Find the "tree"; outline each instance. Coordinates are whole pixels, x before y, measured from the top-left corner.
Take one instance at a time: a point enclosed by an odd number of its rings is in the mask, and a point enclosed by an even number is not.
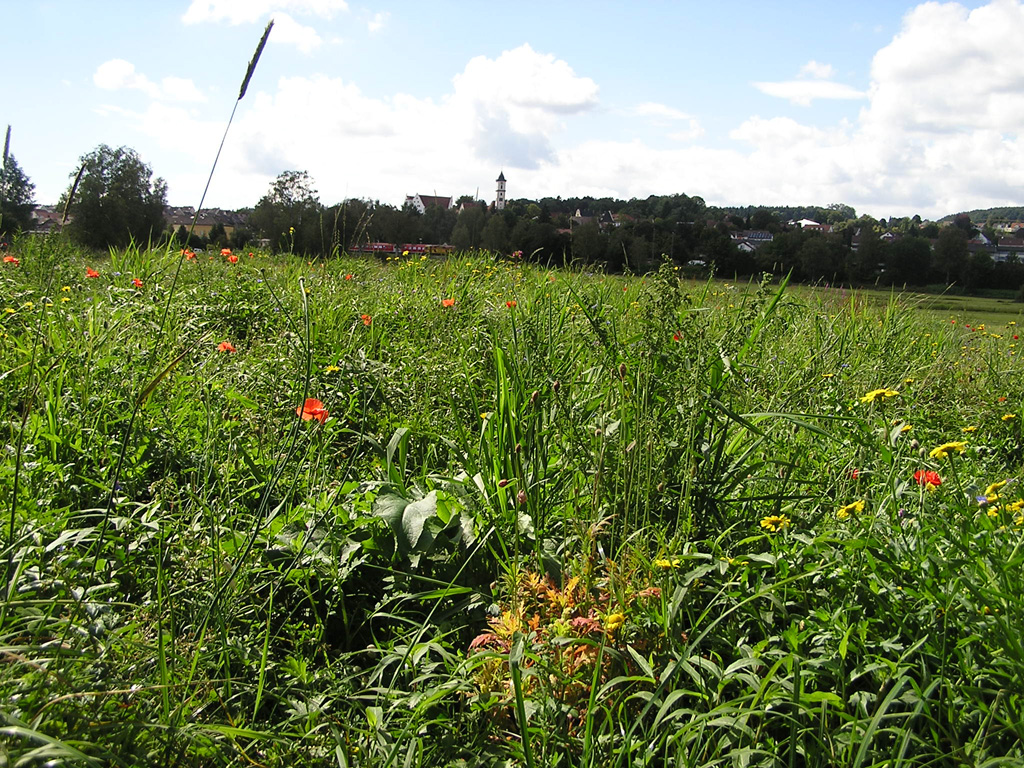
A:
[[[302,254],[324,252],[326,237],[320,230],[322,209],[317,192],[313,187],[313,180],[306,171],[285,171],[280,174],[272,184],[267,194],[258,202],[250,219],[252,225],[260,232],[262,237],[269,239],[274,250],[286,250]]]
[[[501,253],[507,253],[509,249],[509,232],[503,217],[499,215],[490,216],[481,234],[481,243],[482,247],[490,251]]]
[[[887,254],[888,258],[886,267],[888,282],[894,285],[906,284],[917,285],[926,285],[931,259],[931,248],[928,240],[918,237],[903,237],[890,245]]]
[[[113,148],[103,144],[81,158],[81,176],[70,207],[69,234],[84,245],[98,248],[123,247],[132,242],[147,243],[160,235],[164,228],[167,187],[162,178],[152,179],[152,170],[133,149],[126,147]],[[66,203],[73,190],[69,187],[61,199],[61,206]]]
[[[961,228],[957,226],[946,226],[940,231],[934,247],[934,263],[936,271],[940,274],[947,285],[962,277],[967,265],[969,253],[967,233]]]
[[[0,174],[0,235],[6,235],[15,231],[27,229],[31,222],[31,213],[34,207],[33,191],[34,187],[17,163],[13,155],[9,154]]]

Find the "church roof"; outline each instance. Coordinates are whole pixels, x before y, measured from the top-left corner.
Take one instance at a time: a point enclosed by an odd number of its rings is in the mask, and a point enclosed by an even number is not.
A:
[[[498,182],[502,182],[506,181],[504,176],[503,171],[502,171],[496,181]]]

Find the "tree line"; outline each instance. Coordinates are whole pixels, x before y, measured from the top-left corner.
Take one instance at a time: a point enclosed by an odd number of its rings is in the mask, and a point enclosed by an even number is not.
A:
[[[762,273],[789,274],[797,281],[901,286],[954,285],[968,291],[1024,285],[1024,264],[1014,258],[996,264],[987,250],[970,246],[978,231],[968,214],[960,214],[944,226],[915,217],[875,220],[846,205],[773,207],[712,207],[699,197],[677,194],[627,200],[587,197],[512,199],[502,211],[470,196],[460,197],[453,207],[430,206],[422,214],[410,205],[398,207],[370,200],[352,199],[330,206],[322,204],[312,178],[306,171],[285,171],[276,178],[248,216],[248,225],[229,234],[219,225],[205,238],[188,241],[186,228],[165,232],[166,185],[131,148],[101,145],[81,158],[80,168],[59,203],[72,215],[66,232],[84,246],[103,248],[174,240],[182,246],[204,243],[240,247],[257,242],[271,249],[313,257],[348,252],[367,242],[450,244],[460,251],[482,250],[498,254],[519,252],[528,260],[546,264],[642,273],[667,260],[696,273],[712,272],[732,278]],[[32,184],[11,155],[5,156],[0,194],[0,223],[7,232],[26,228],[32,205]],[[809,231],[790,222],[807,218],[831,226],[831,232]],[[762,235],[744,239],[752,231]]]

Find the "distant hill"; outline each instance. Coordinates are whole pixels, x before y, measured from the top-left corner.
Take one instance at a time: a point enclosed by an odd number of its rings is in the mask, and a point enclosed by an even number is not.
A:
[[[1024,206],[1016,206],[1012,207],[997,207],[985,209],[978,209],[964,212],[969,215],[972,222],[976,225],[983,225],[987,223],[1024,221]],[[959,213],[948,215],[937,221],[941,222],[952,222],[955,216],[960,215]]]

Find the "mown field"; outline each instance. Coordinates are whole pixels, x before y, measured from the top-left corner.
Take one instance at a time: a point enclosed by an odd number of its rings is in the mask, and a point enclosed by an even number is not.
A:
[[[228,766],[996,766],[1024,762],[1024,489],[1021,485],[1024,382],[1015,315],[969,309],[922,311],[914,297],[682,280],[671,265],[643,278],[548,270],[482,255],[380,262],[342,257],[319,262],[249,252],[209,256],[132,249],[96,258],[54,239],[18,242],[0,268],[0,410],[5,435],[0,474],[3,592],[0,614],[0,763],[9,765]]]

